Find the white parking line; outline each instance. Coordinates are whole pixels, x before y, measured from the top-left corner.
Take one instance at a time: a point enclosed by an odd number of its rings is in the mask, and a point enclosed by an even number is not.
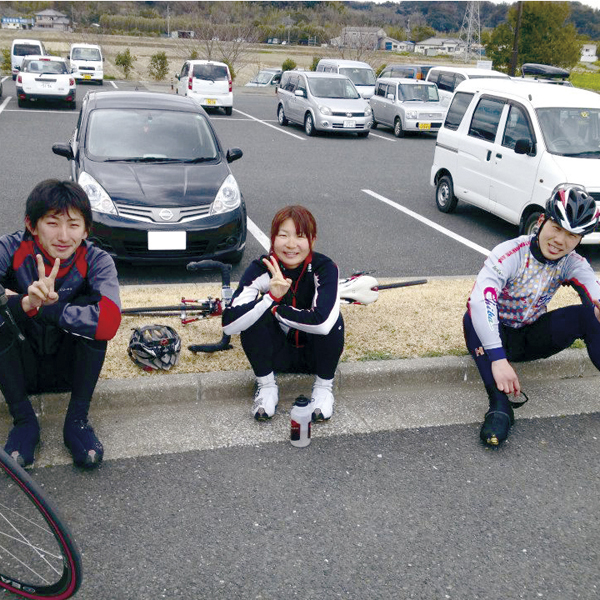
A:
[[[301,137],[290,132],[285,130],[279,126],[275,126],[270,124],[265,121],[252,116],[237,109],[233,109],[237,112],[252,120],[256,121],[267,126],[272,128],[281,133],[289,135],[299,140],[305,141],[306,139],[305,137]]]
[[[398,140],[395,138],[391,138],[388,136],[379,135],[372,132],[374,131],[371,128],[370,137],[377,137],[377,138],[392,142],[396,142]]]
[[[0,106],[0,114],[8,104],[11,99],[11,96],[8,96]]]
[[[271,245],[269,237],[263,233],[257,225],[249,218],[247,218],[247,223],[248,231],[254,236],[264,249],[268,252],[270,249],[270,245]]]
[[[423,223],[449,237],[486,256],[490,255],[490,250],[486,249],[455,233],[420,215],[407,208],[400,205],[370,190],[362,189],[363,192],[381,201],[406,214]]]
[[[109,83],[116,89],[118,89],[118,87],[114,81],[110,80],[109,79]]]

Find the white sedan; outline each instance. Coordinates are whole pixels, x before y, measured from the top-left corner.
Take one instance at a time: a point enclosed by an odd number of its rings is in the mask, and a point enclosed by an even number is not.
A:
[[[76,85],[75,80],[65,60],[59,57],[49,56],[27,56],[16,79],[16,89],[19,107],[23,107],[30,100],[43,100],[64,102],[73,110],[76,105]]]

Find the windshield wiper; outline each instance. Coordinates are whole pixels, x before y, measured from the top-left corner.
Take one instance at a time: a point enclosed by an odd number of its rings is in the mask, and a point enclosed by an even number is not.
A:
[[[197,158],[182,160],[181,162],[188,164],[194,164],[215,160],[216,157],[197,157]]]

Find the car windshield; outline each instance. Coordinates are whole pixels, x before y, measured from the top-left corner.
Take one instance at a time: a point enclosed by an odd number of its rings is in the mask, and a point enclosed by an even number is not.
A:
[[[220,80],[228,80],[227,68],[221,65],[205,64],[201,64],[193,66],[193,77],[199,79],[211,80],[215,81]]]
[[[66,65],[63,61],[59,61],[43,59],[35,60],[24,61],[22,71],[31,73],[42,74],[66,74],[69,72]]]
[[[273,72],[259,72],[257,76],[251,81],[254,83],[265,84],[269,83],[273,76]]]
[[[350,80],[343,78],[309,78],[308,81],[310,90],[313,96],[322,98],[359,99],[360,95]]]
[[[359,86],[363,85],[370,86],[375,86],[375,75],[372,69],[351,67],[353,68],[340,68],[338,73],[345,75],[351,79],[354,84]]]
[[[91,113],[87,135],[87,154],[98,160],[117,160],[158,162],[165,161],[199,162],[218,159],[218,148],[211,129],[205,116],[198,113],[148,109],[97,109]]]
[[[399,90],[399,98],[403,101],[436,102],[439,102],[439,97],[437,88],[435,85],[427,84],[401,84],[398,86]]]
[[[95,48],[74,48],[71,53],[71,60],[101,61],[101,56],[99,50]]]
[[[600,108],[591,109],[577,108],[538,108],[537,113],[548,152],[559,155],[578,157],[600,158]]]

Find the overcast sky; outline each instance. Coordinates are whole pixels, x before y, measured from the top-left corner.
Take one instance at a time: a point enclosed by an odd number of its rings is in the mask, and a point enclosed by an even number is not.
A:
[[[578,0],[583,4],[591,7],[595,9],[600,9],[600,0]],[[503,3],[504,2],[508,4],[513,4],[513,1],[501,0],[489,0],[497,4]],[[384,2],[388,0],[369,0],[376,2]],[[442,0],[433,0],[436,1],[444,1]],[[411,0],[405,0],[406,2]]]

